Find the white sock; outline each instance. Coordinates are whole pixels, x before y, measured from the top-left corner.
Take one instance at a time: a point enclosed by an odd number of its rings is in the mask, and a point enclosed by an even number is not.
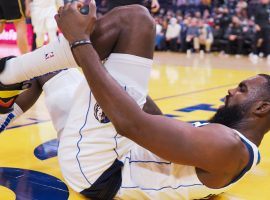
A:
[[[61,35],[58,39],[32,52],[14,58],[7,61],[4,71],[0,75],[0,82],[4,84],[10,84],[19,83],[51,72],[67,68],[76,67],[78,66],[75,61],[72,54],[68,41]]]

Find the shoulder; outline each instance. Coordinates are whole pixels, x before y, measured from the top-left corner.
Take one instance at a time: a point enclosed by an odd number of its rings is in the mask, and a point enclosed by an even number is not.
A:
[[[209,124],[200,128],[204,132],[205,132],[211,141],[213,147],[212,156],[215,157],[216,167],[213,167],[211,171],[215,172],[228,173],[233,173],[237,172],[245,166],[248,161],[249,155],[245,145],[242,141],[240,137],[236,132],[236,131],[220,124]]]

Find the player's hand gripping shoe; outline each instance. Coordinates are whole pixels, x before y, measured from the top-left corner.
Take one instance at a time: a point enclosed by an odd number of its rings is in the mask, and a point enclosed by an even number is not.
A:
[[[0,81],[0,114],[5,114],[13,111],[13,106],[18,95],[24,91],[24,90],[28,89],[31,85],[29,82],[25,82],[9,85],[5,85],[1,83],[1,79]],[[6,61],[14,57],[12,56],[8,56],[10,57],[7,57],[0,59],[0,72],[1,74],[4,70]]]

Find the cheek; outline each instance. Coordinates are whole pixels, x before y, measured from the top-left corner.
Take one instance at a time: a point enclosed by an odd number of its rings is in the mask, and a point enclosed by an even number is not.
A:
[[[244,103],[246,101],[247,97],[241,94],[237,95],[236,95],[229,100],[228,105],[232,106],[235,105],[240,105]]]

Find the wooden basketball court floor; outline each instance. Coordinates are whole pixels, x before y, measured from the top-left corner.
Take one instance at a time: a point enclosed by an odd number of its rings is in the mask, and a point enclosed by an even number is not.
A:
[[[270,67],[265,60],[259,60],[257,64],[250,62],[247,57],[237,59],[233,57],[220,57],[216,55],[207,55],[203,58],[198,55],[193,55],[189,58],[183,54],[166,53],[156,53],[155,58],[155,65],[152,71],[150,85],[150,95],[160,107],[164,113],[171,117],[186,121],[203,121],[208,119],[214,112],[217,107],[222,104],[222,98],[225,96],[228,89],[237,85],[239,81],[259,73],[270,73]],[[0,200],[11,200],[15,199],[22,200],[67,200],[79,200],[84,198],[72,191],[66,184],[61,174],[57,160],[57,148],[56,133],[53,128],[45,106],[43,97],[41,97],[37,104],[29,111],[12,124],[9,129],[0,135]],[[218,200],[270,200],[270,133],[265,138],[260,148],[262,159],[260,165],[230,190],[224,194],[214,198]],[[9,54],[2,48],[1,56]]]

